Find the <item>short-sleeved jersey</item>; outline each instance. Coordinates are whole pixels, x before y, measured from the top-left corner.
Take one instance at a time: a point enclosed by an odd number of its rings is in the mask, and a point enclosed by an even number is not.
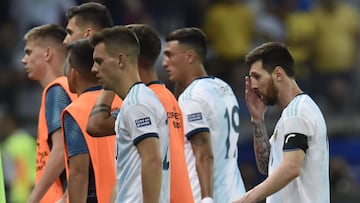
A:
[[[62,110],[66,108],[71,102],[71,100],[61,85],[54,85],[50,87],[49,88],[46,95],[46,111],[45,109],[46,120],[48,127],[48,134],[50,135],[55,131],[61,128],[61,123],[60,119]],[[50,136],[48,141],[51,145],[51,138]]]
[[[136,145],[145,139],[151,137],[155,137],[159,139],[160,147],[160,151],[163,159],[163,163],[168,163],[168,144],[169,134],[167,122],[167,115],[162,105],[151,89],[150,89],[142,83],[137,83],[132,86],[123,102],[122,106],[115,122],[116,140],[116,159],[117,193],[116,202],[126,203],[143,202],[141,167],[141,158],[137,150]],[[161,203],[169,202],[169,171],[166,166],[163,166],[162,177],[162,183],[160,199]]]
[[[300,175],[278,192],[266,198],[268,203],[280,203],[284,202],[301,203],[310,203],[314,202],[319,203],[326,203],[330,202],[329,183],[329,154],[327,132],[326,124],[321,111],[312,99],[307,94],[300,94],[293,99],[283,111],[275,127],[274,133],[270,139],[271,149],[270,147],[269,170],[269,175],[271,175],[279,166],[283,159],[283,154],[288,150],[295,150],[293,149],[283,149],[284,143],[288,140],[284,140],[284,136],[291,134],[301,134],[307,136],[308,148],[306,151],[305,156]]]
[[[185,142],[185,148],[186,158],[194,196],[197,203],[201,198],[201,190],[196,172],[195,159],[189,139],[197,133],[206,131],[210,133],[210,139],[214,159],[213,172],[213,196],[214,202],[220,202],[225,203],[234,201],[240,198],[245,192],[243,181],[238,167],[237,160],[238,152],[237,147],[237,143],[239,136],[239,107],[237,99],[229,85],[220,79],[213,77],[204,77],[194,80],[179,97],[179,104],[183,113],[185,134],[187,138]]]

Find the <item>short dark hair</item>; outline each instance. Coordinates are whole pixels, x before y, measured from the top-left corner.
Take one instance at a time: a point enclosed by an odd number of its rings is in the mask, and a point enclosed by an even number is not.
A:
[[[130,24],[125,26],[135,33],[139,41],[140,49],[139,61],[139,65],[143,67],[153,67],[160,53],[161,49],[161,41],[158,33],[153,28],[148,25],[144,24]]]
[[[76,16],[78,21],[82,23],[90,23],[97,27],[98,29],[102,29],[108,27],[112,27],[113,25],[113,21],[110,13],[106,6],[103,5],[99,3],[93,2],[89,2],[76,6],[75,6],[69,9],[65,17],[69,20],[75,16]]]
[[[62,44],[67,34],[65,29],[58,25],[54,24],[48,24],[36,27],[35,27],[29,30],[24,36],[24,40],[27,41],[31,41],[39,39],[39,38],[44,39],[49,39],[55,42],[55,43]]]
[[[268,42],[259,46],[254,49],[248,54],[246,56],[245,61],[246,63],[249,67],[254,63],[258,61],[262,61],[263,68],[269,72],[269,73],[273,72],[276,67],[279,66],[284,70],[289,77],[294,77],[294,60],[290,53],[285,44],[278,42]]]
[[[185,44],[192,47],[196,52],[198,54],[201,61],[204,62],[206,58],[207,52],[207,40],[206,36],[203,31],[198,28],[194,27],[191,27],[187,28],[182,28],[169,33],[166,39],[167,42],[172,41],[179,41],[179,43],[184,44]]]
[[[94,34],[90,39],[90,41],[91,45],[95,47],[96,45],[100,43],[104,43],[106,52],[111,56],[116,57],[116,55],[120,52],[124,52],[129,55],[138,57],[140,52],[140,49],[138,40],[135,34],[129,29],[124,26],[117,26],[110,28],[106,28]]]
[[[91,45],[88,39],[83,39],[70,43],[67,47],[69,52],[68,55],[68,60],[70,68],[73,68],[79,72],[80,72],[83,77],[86,78],[91,81],[98,81],[97,77],[91,71],[93,64],[93,53],[94,49]]]

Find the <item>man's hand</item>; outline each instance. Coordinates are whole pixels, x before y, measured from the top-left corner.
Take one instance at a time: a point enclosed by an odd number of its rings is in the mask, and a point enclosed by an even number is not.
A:
[[[254,203],[258,202],[253,198],[253,195],[251,195],[251,190],[249,191],[243,195],[240,199],[233,202],[231,203]]]
[[[246,104],[248,108],[249,112],[251,116],[251,121],[253,122],[257,122],[264,119],[264,115],[266,111],[266,106],[260,98],[259,98],[254,89],[251,88],[251,81],[250,76],[246,76],[245,79],[245,96]]]

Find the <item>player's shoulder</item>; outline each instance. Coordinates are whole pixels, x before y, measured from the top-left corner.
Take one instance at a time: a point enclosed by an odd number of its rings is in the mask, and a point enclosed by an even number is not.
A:
[[[301,116],[305,115],[312,114],[315,112],[319,111],[319,108],[315,102],[309,95],[305,93],[301,93],[293,98],[293,99],[285,109],[286,116],[290,117],[295,116]]]
[[[152,90],[143,83],[137,83],[133,85],[129,91],[129,92],[125,99],[129,106],[130,105],[137,105],[141,104],[146,106],[149,105],[158,105],[159,101],[158,99]]]
[[[220,96],[224,94],[224,90],[228,93],[233,95],[233,92],[231,87],[224,81],[216,77],[210,76],[205,76],[207,77],[203,77],[195,79],[185,90],[182,95],[182,99],[193,99],[197,98],[201,100],[206,100],[209,98],[215,98]]]

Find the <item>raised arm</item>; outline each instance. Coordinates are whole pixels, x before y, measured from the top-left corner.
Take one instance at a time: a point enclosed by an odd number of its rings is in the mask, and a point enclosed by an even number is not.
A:
[[[254,149],[256,160],[256,162],[259,172],[265,175],[268,173],[268,168],[270,152],[270,145],[269,140],[264,122],[262,119],[261,121],[257,122],[252,122],[253,134],[253,139]]]
[[[115,94],[113,91],[106,90],[102,90],[104,91],[99,95],[97,100],[90,114],[86,130],[91,136],[97,137],[110,135],[114,135],[115,134],[114,125],[115,127],[115,122],[116,118],[111,115],[111,107]]]
[[[245,76],[245,97],[247,106],[251,116],[251,120],[253,131],[253,140],[255,156],[258,169],[262,174],[266,175],[268,172],[268,167],[270,151],[270,146],[269,139],[264,121],[264,115],[266,111],[266,106],[261,100],[256,93],[251,87],[251,81],[249,76]]]

